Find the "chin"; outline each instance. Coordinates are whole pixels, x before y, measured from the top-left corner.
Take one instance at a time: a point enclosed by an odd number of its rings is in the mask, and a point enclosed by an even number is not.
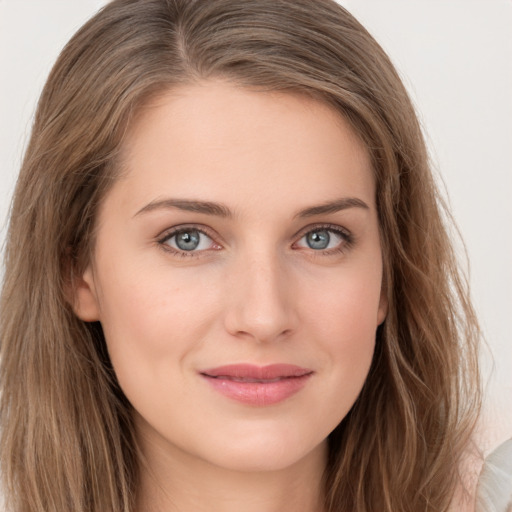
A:
[[[260,431],[251,436],[245,433],[230,439],[228,443],[215,443],[215,448],[212,444],[210,463],[232,471],[243,472],[266,472],[283,470],[303,461],[307,458],[322,460],[327,451],[327,443],[326,439],[314,441],[303,436],[288,432],[276,432],[264,434]]]

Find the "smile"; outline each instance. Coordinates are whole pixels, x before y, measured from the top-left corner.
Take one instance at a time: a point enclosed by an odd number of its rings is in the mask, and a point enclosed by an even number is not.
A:
[[[212,378],[219,379],[223,379],[230,380],[235,382],[256,383],[268,383],[277,382],[284,379],[295,378],[297,377],[280,377],[273,379],[258,379],[246,378],[226,376],[221,376],[213,377],[209,376]]]
[[[247,405],[264,406],[276,404],[285,400],[300,391],[305,385],[314,372],[308,369],[286,364],[275,364],[262,367],[245,364],[231,365],[201,371],[200,374],[214,390],[231,399]]]

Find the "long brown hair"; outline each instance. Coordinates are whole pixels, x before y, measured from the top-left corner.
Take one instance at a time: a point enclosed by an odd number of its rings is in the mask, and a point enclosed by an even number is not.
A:
[[[300,92],[330,105],[350,122],[370,153],[375,175],[389,314],[378,330],[374,360],[363,390],[351,411],[329,438],[330,457],[325,476],[326,511],[440,512],[447,510],[458,480],[458,469],[480,406],[477,360],[478,327],[468,296],[467,283],[458,268],[446,226],[448,217],[434,183],[421,130],[406,91],[388,57],[365,29],[344,9],[331,0],[113,0],[79,31],[60,54],[42,94],[14,196],[5,255],[5,279],[1,298],[0,457],[8,510],[15,512],[132,512],[138,477],[138,461],[130,405],[119,388],[109,360],[100,324],[79,321],[69,303],[69,283],[85,266],[93,248],[97,207],[120,171],[118,157],[124,135],[136,113],[151,97],[180,85],[219,77],[252,89]]]

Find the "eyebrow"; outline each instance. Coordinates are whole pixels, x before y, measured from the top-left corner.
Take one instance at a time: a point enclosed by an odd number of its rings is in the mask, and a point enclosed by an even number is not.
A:
[[[165,199],[152,201],[137,212],[135,216],[157,210],[162,209],[175,209],[226,218],[230,218],[234,215],[228,207],[220,203],[206,201],[179,199],[167,198]],[[303,209],[296,214],[293,218],[305,218],[325,214],[329,214],[351,208],[359,208],[368,210],[369,206],[359,198],[349,197],[339,199]]]
[[[152,201],[137,212],[134,216],[160,209],[176,209],[209,215],[224,217],[232,217],[232,213],[226,206],[218,203],[203,201],[167,198],[162,200]]]
[[[358,198],[349,197],[347,198],[342,198],[319,205],[310,207],[302,210],[295,215],[296,218],[305,218],[323,214],[329,214],[351,208],[359,208],[369,210],[370,208],[365,202]]]

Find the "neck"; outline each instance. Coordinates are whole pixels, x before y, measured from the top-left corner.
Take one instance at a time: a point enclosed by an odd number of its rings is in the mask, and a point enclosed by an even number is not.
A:
[[[163,450],[161,445],[154,444],[148,439],[141,439],[142,457],[139,492],[137,498],[137,512],[237,512],[280,512],[284,510],[292,510],[296,512],[323,512],[323,472],[328,451],[325,443],[291,466],[270,471],[239,471],[223,468],[192,456],[173,446]]]

